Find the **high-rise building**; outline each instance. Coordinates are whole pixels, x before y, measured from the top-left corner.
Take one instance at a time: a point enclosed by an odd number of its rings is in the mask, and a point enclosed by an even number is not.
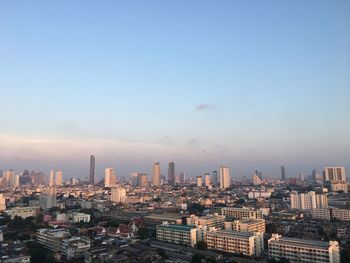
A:
[[[90,171],[89,182],[92,186],[95,182],[95,157],[96,156],[92,155],[90,157]]]
[[[137,172],[132,172],[130,178],[131,176],[131,186],[136,187],[138,185],[138,181],[139,173]]]
[[[202,180],[202,176],[197,176],[197,187],[201,187],[203,183]]]
[[[156,186],[160,185],[160,166],[159,162],[153,164],[153,173],[152,182],[154,186]]]
[[[111,191],[111,200],[112,202],[123,203],[125,200],[126,194],[126,190],[127,189],[119,187],[121,188],[112,188]]]
[[[174,162],[170,162],[169,164],[168,171],[168,184],[170,185],[174,185],[175,183],[175,164]]]
[[[138,173],[138,186],[143,187],[147,186],[148,184],[148,178],[147,174]]]
[[[346,193],[348,192],[348,187],[345,172],[345,168],[343,167],[325,167],[323,171],[323,175],[325,184],[330,190],[334,192],[338,191],[342,191]]]
[[[204,175],[205,179],[205,186],[207,187],[211,187],[212,186],[211,177],[209,173],[207,173]]]
[[[216,170],[214,170],[213,172],[212,170],[211,177],[211,181],[213,186],[216,187],[218,186],[218,174]]]
[[[285,167],[283,164],[281,167],[281,180],[284,181],[286,180],[286,174]]]
[[[311,192],[298,194],[292,193],[290,196],[291,203],[291,207],[292,209],[303,210],[308,210],[322,208],[327,208],[328,206],[328,200],[327,195],[323,194],[317,194],[313,191],[309,191]]]
[[[54,172],[55,171],[51,170],[50,171],[49,186],[52,187],[54,186]]]
[[[105,187],[112,187],[116,185],[116,177],[114,171],[114,169],[112,168],[106,168],[105,171],[105,178],[104,183]]]
[[[60,170],[56,172],[56,186],[62,186],[63,172]]]
[[[224,166],[221,166],[219,171],[220,177],[220,188],[225,189],[229,187],[230,187],[231,182],[230,181],[230,177],[229,168]]]

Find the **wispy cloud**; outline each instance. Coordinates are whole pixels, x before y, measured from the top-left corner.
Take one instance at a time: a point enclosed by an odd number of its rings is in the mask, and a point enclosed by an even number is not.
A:
[[[200,111],[211,110],[216,110],[216,106],[214,105],[208,104],[202,103],[204,104],[200,104],[196,106],[196,110]]]

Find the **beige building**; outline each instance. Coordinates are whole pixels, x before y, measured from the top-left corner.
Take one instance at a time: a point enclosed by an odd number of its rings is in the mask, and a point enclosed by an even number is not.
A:
[[[323,177],[325,184],[330,190],[334,192],[339,191],[343,191],[346,193],[348,192],[348,188],[346,176],[344,167],[325,167],[323,171]]]
[[[241,220],[236,220],[229,222],[225,222],[224,224],[225,230],[231,231],[244,232],[259,232],[264,233],[266,229],[265,223],[265,219],[239,219]]]
[[[253,219],[261,219],[263,218],[262,213],[262,211],[254,209],[255,208],[240,208],[228,207],[224,207],[226,208],[222,208],[222,215],[225,215],[226,219],[230,220],[235,219],[242,219],[246,218]]]
[[[208,173],[207,172],[204,176],[205,180],[205,186],[207,187],[211,187],[212,185],[211,175]]]
[[[156,186],[160,185],[160,166],[159,162],[153,164],[153,173],[152,182],[154,186]]]
[[[209,227],[223,228],[225,219],[225,216],[216,214],[208,214],[210,215],[203,216],[197,217],[199,216],[192,215],[186,219],[187,221],[187,225],[200,225],[204,226]]]
[[[268,251],[269,259],[273,259],[279,261],[283,259],[287,259],[292,263],[318,263],[323,262],[336,263],[340,263],[340,249],[337,241],[330,241],[328,242],[324,241],[308,240],[293,238],[287,238],[277,234],[273,234],[271,239],[268,240]]]
[[[312,219],[327,221],[330,221],[331,217],[331,213],[329,208],[321,208],[317,209],[312,209],[311,211],[311,215]]]
[[[224,166],[221,166],[219,170],[220,182],[220,188],[225,189],[229,187],[230,187],[231,183],[230,172],[229,173],[229,168]]]
[[[350,209],[342,209],[335,208],[331,209],[331,217],[338,220],[343,221],[350,221]]]
[[[231,231],[221,230],[216,231],[206,232],[206,238],[207,246],[209,250],[213,250],[220,251],[228,253],[241,254],[248,256],[258,256],[262,253],[264,248],[263,235],[262,233],[250,233]]]
[[[10,210],[11,219],[13,219],[17,216],[22,218],[25,219],[29,217],[35,217],[39,211],[39,207],[15,207]]]
[[[63,180],[63,172],[59,170],[59,171],[56,172],[56,186],[62,186],[63,182],[62,184]]]
[[[195,226],[191,225],[192,226],[187,225],[175,224],[168,224],[167,222],[163,222],[161,225],[157,225],[156,232],[156,236],[157,240],[171,243],[176,244],[193,247],[196,245],[197,241],[197,229]]]
[[[126,189],[124,188],[118,187],[120,188],[112,188],[111,191],[111,197],[110,199],[112,202],[123,203],[125,202],[126,194]]]
[[[104,186],[107,187],[114,187],[116,184],[116,176],[114,172],[114,169],[112,168],[106,168],[105,171]]]

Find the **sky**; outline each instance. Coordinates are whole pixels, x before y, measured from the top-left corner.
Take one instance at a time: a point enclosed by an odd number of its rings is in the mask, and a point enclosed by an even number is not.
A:
[[[301,170],[308,175],[314,167],[320,170],[325,166],[344,166],[350,171],[350,1],[299,0],[273,1],[250,0],[196,1],[175,0],[171,1],[18,1],[0,1],[0,170],[13,169],[20,172],[24,169],[47,171],[62,169],[66,178],[88,176],[90,155],[95,154],[97,175],[102,177],[104,167],[114,167],[118,176],[126,176],[135,171],[151,173],[152,162],[161,161],[161,174],[167,174],[167,162],[175,160],[177,173],[184,171],[189,176],[200,175],[224,165],[229,166],[232,177],[245,175],[249,176],[257,169],[267,176],[280,176],[280,165],[285,164],[288,177],[297,176]]]

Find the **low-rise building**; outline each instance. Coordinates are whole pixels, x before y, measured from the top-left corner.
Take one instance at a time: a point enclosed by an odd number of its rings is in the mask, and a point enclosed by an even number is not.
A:
[[[326,208],[321,208],[317,209],[312,209],[311,211],[311,215],[312,219],[318,220],[329,221],[330,221],[331,217],[331,214],[330,209]]]
[[[225,230],[231,231],[244,232],[259,232],[264,233],[266,228],[264,219],[242,219],[240,220],[236,220],[228,222],[225,222]]]
[[[206,238],[207,246],[209,250],[213,250],[236,254],[242,254],[248,256],[258,256],[262,253],[264,248],[263,235],[262,233],[252,233],[221,230],[216,231],[206,232]]]
[[[350,221],[350,209],[341,209],[333,208],[335,209],[331,209],[331,216],[334,220],[335,219],[342,221]]]
[[[262,211],[252,208],[240,208],[228,207],[224,207],[226,208],[222,208],[222,216],[223,214],[226,218],[226,220],[241,219],[247,218],[252,219],[261,219],[263,218],[262,213]]]
[[[17,216],[22,218],[24,219],[30,217],[35,217],[39,211],[39,207],[15,207],[10,210],[11,218],[12,219],[13,219]]]
[[[330,242],[323,241],[307,240],[295,238],[287,238],[277,234],[273,234],[271,239],[268,240],[268,251],[269,259],[280,261],[284,259],[288,260],[292,263],[316,263],[323,262],[336,263],[340,263],[340,251],[339,246],[337,241],[328,241]]]
[[[225,216],[216,214],[209,214],[205,216],[200,216],[191,215],[191,216],[187,218],[187,225],[200,225],[210,227],[223,228],[225,219]]]
[[[83,254],[90,249],[91,243],[90,239],[85,237],[70,237],[72,238],[63,239],[61,243],[60,251],[62,255],[63,255],[69,260],[75,258],[81,258],[85,255]]]
[[[177,244],[193,247],[196,245],[197,241],[197,230],[195,226],[191,225],[170,224],[166,222],[161,223],[163,224],[157,226],[156,231],[156,236],[157,240]]]
[[[36,236],[37,238],[37,242],[46,248],[52,251],[56,252],[60,251],[61,247],[62,240],[67,238],[70,237],[70,233],[64,229],[39,229],[37,232]]]

